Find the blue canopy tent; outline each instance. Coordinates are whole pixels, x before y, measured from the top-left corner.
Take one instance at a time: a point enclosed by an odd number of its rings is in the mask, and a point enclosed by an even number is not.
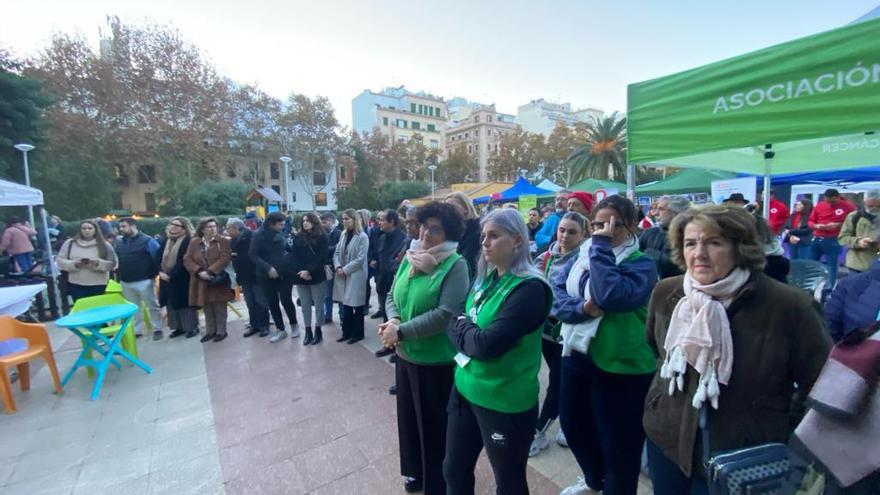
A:
[[[548,190],[537,187],[531,184],[527,179],[520,177],[514,185],[507,189],[496,195],[478,197],[473,200],[473,204],[483,204],[496,201],[502,202],[507,201],[516,201],[520,196],[529,195],[535,195],[537,196],[549,194],[553,194],[553,192]]]
[[[803,183],[849,183],[871,181],[875,181],[880,179],[880,166],[858,168],[841,170],[800,173],[779,174],[771,176],[774,186],[781,185],[787,185]],[[751,174],[740,173],[737,177],[754,177],[763,180],[763,176],[755,176]]]

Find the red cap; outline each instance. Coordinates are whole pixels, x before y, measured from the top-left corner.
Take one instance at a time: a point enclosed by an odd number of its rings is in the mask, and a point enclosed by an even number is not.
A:
[[[591,212],[593,204],[593,196],[591,193],[582,191],[576,191],[569,194],[568,199],[575,199],[581,202],[584,206],[587,212]]]

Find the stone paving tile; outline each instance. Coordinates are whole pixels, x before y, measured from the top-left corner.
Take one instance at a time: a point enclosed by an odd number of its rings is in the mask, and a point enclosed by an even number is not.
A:
[[[303,479],[299,472],[293,459],[288,459],[269,466],[253,466],[252,470],[243,472],[238,478],[225,483],[225,495],[277,494],[299,495],[307,493]]]
[[[5,485],[2,489],[3,495],[70,495],[80,470],[80,466],[75,466],[61,471],[50,473],[46,473],[43,477],[18,483]]]
[[[212,453],[186,461],[177,463],[169,467],[150,474],[149,491],[150,495],[192,495],[215,494],[223,493],[223,481],[219,462],[216,451]]]
[[[304,479],[304,483],[307,490],[311,490],[338,479],[352,472],[360,470],[369,464],[368,459],[358,451],[347,438],[343,437],[327,443],[293,458],[294,462]]]

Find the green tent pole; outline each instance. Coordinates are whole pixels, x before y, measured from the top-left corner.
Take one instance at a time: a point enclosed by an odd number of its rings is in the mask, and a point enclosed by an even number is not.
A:
[[[763,192],[763,217],[769,221],[770,205],[771,170],[771,162],[776,153],[772,151],[772,144],[767,144],[765,147],[764,157],[765,165],[765,170]]]

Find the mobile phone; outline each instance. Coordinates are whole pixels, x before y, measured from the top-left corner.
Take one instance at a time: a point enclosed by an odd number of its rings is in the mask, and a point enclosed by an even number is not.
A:
[[[88,258],[82,258],[81,257],[80,262],[85,263],[89,263],[92,261]]]

